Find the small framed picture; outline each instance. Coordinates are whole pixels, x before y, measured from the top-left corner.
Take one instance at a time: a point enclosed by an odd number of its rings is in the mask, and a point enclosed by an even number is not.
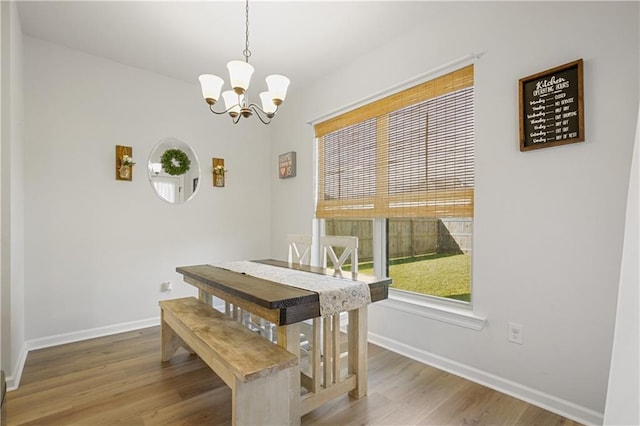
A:
[[[293,151],[279,155],[279,178],[282,179],[294,177],[296,176],[296,152]]]

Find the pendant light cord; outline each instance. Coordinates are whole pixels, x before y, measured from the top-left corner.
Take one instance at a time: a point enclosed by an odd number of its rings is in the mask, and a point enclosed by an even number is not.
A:
[[[245,48],[243,52],[243,55],[245,56],[245,60],[248,64],[249,60],[250,55],[251,57],[251,52],[249,49],[249,2],[250,1],[246,0],[245,21],[246,25],[245,42]]]

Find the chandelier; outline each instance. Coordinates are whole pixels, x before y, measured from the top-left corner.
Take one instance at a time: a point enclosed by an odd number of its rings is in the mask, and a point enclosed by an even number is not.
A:
[[[267,91],[260,93],[261,107],[254,103],[249,103],[247,91],[254,68],[249,63],[250,52],[249,47],[249,9],[248,0],[246,0],[245,17],[245,47],[243,51],[244,61],[236,60],[228,62],[227,67],[229,72],[231,89],[221,93],[226,109],[222,111],[215,111],[214,106],[219,99],[224,80],[216,75],[208,74],[200,75],[199,80],[201,85],[203,96],[211,112],[218,115],[229,114],[234,124],[238,123],[241,117],[247,118],[255,114],[263,124],[269,124],[284,100],[290,81],[287,77],[275,74],[266,77]]]

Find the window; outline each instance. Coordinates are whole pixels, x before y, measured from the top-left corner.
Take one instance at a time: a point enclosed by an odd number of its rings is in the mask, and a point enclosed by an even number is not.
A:
[[[384,222],[385,235],[378,243],[386,245],[386,263],[383,268],[394,281],[393,289],[470,301],[471,285],[471,242],[473,226],[474,182],[474,130],[473,65],[466,67],[371,103],[316,125],[315,129],[318,142],[318,198],[316,217],[326,220],[326,233],[372,238],[357,233],[362,229],[371,229],[372,219]],[[373,259],[372,255],[364,252],[366,246],[360,246],[360,259]],[[359,271],[367,272],[367,265],[359,265]]]

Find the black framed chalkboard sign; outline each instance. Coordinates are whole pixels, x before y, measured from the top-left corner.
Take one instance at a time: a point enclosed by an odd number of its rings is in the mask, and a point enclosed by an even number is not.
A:
[[[562,145],[584,141],[583,70],[583,59],[574,61],[524,78],[519,80],[520,145],[520,151],[526,151],[541,148]]]

